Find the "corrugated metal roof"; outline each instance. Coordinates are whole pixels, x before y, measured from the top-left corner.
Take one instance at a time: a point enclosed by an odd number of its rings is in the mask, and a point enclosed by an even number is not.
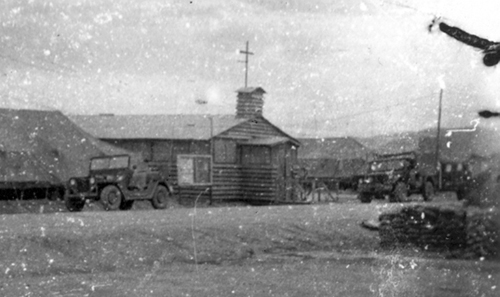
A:
[[[184,139],[205,140],[217,135],[235,126],[248,120],[249,119],[237,118],[233,115],[189,115],[164,114],[160,115],[69,115],[70,119],[91,135],[100,139]],[[213,122],[213,131],[211,131],[211,119]]]
[[[339,137],[337,138],[303,138],[299,140],[302,144],[298,152],[298,158],[301,159],[365,159],[372,152],[354,139],[349,137]]]

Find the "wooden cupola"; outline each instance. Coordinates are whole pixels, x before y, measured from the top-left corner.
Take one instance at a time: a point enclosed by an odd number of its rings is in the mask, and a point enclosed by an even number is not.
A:
[[[263,104],[264,106],[263,95],[266,93],[264,89],[260,87],[244,87],[237,90],[237,95],[236,118],[252,118],[256,116],[263,116]]]

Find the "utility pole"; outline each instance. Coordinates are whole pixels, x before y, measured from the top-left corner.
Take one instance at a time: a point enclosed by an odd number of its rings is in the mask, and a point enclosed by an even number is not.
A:
[[[253,55],[255,53],[250,52],[249,49],[249,41],[247,41],[246,44],[246,50],[240,50],[240,54],[245,54],[245,61],[238,61],[240,62],[244,62],[245,64],[245,87],[247,87],[248,77],[248,57],[249,55]]]
[[[440,92],[439,101],[438,112],[437,131],[436,142],[435,159],[436,169],[437,167],[439,178],[439,188],[441,188],[441,171],[439,159],[440,151],[440,140],[441,120],[442,106],[443,88],[441,88]]]

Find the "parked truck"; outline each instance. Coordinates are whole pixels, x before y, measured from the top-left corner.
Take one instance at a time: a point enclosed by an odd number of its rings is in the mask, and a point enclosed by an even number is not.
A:
[[[65,197],[65,202],[66,206],[69,211],[81,211],[88,200],[99,201],[106,210],[126,210],[130,209],[136,200],[149,200],[154,208],[159,209],[167,208],[171,204],[175,204],[172,187],[160,171],[153,165],[145,162],[130,166],[130,155],[115,155],[113,156],[95,157],[90,160],[89,175],[84,177],[76,177],[70,178],[66,186]]]
[[[390,202],[405,202],[410,194],[422,194],[424,201],[431,201],[436,191],[451,191],[456,192],[458,200],[462,200],[465,192],[466,183],[470,180],[471,175],[467,165],[459,162],[441,162],[436,166],[435,159],[430,155],[420,155],[415,152],[407,152],[409,153],[390,154],[380,155],[373,161],[369,163],[367,173],[359,180],[358,189],[358,199],[363,203],[369,203],[374,199],[384,199],[388,196]]]

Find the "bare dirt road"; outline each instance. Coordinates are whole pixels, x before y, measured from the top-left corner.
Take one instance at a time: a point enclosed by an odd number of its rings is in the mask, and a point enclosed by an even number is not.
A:
[[[378,233],[360,227],[360,222],[367,219],[376,219],[381,212],[401,206],[397,204],[374,203],[365,205],[351,199],[340,203],[310,205],[255,207],[180,208],[162,211],[144,210],[121,212],[86,211],[81,213],[56,213],[0,215],[0,296],[499,296],[500,262],[479,259],[471,260],[446,260],[446,253],[432,253],[409,249],[396,251],[380,250]],[[443,198],[434,203],[455,203]]]

